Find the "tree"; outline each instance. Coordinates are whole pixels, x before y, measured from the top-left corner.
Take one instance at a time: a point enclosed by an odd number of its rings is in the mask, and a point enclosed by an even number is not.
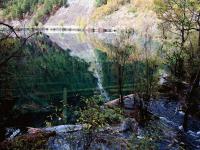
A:
[[[175,42],[174,46],[179,49],[179,51],[174,53],[175,58],[177,61],[175,72],[175,76],[176,76],[180,79],[181,76],[183,76],[182,72],[184,64],[184,57],[181,57],[182,52],[186,50],[186,45],[185,45],[188,39],[193,31],[198,33],[198,44],[197,59],[199,58],[200,48],[200,1],[198,0],[155,0],[156,11],[163,24],[167,24],[171,27],[167,28],[167,32],[168,31],[174,35],[176,40],[179,42]],[[195,78],[191,84],[190,89],[185,99],[186,107],[183,123],[183,128],[186,132],[188,128],[187,124],[190,112],[195,104],[194,97],[195,93],[195,89],[199,87],[200,73],[200,66],[199,68],[198,66],[197,71],[195,74]],[[191,47],[187,49],[191,49],[193,47]],[[164,37],[167,38],[167,36]]]
[[[191,30],[192,29],[194,13],[189,13],[190,11],[190,4],[189,0],[155,0],[155,9],[158,16],[161,21],[162,19],[162,24],[167,24],[168,28],[164,28],[173,35],[175,40],[174,44],[176,47],[176,51],[172,52],[175,57],[176,61],[175,65],[174,74],[176,77],[180,79],[183,75],[183,71],[184,57],[182,54],[184,52],[185,48],[185,44]]]
[[[39,32],[35,32],[31,34],[25,38],[21,37],[18,35],[13,27],[5,23],[1,22],[0,21],[0,25],[1,25],[8,28],[10,31],[10,33],[9,33],[2,38],[0,40],[1,43],[3,41],[10,38],[12,33],[14,33],[17,39],[19,39],[21,44],[20,45],[18,49],[17,47],[17,50],[13,52],[5,58],[0,61],[0,68],[4,65],[11,59],[14,57],[15,57],[15,55],[19,54],[21,50],[26,43],[28,39],[32,37],[34,35],[38,33]]]
[[[128,61],[133,51],[133,47],[134,46],[130,45],[131,40],[132,32],[131,30],[127,30],[122,32],[121,32],[119,36],[114,40],[112,45],[109,45],[110,49],[110,54],[111,58],[116,65],[117,70],[118,86],[119,101],[122,107],[123,105],[123,83],[124,71],[124,67]]]

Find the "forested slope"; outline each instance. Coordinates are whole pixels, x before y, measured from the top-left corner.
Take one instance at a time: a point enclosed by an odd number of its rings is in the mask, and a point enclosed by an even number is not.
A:
[[[45,18],[53,14],[53,12],[62,6],[67,6],[67,0],[16,0],[10,1],[10,0],[8,1],[3,1],[1,5],[1,19],[10,20],[21,20],[26,19],[33,20],[30,22],[34,25],[38,25],[39,22],[43,22]]]
[[[63,7],[58,10],[55,14],[51,16],[45,25],[48,26],[69,26],[67,27],[76,26],[82,28],[86,27],[86,26],[89,22],[91,15],[94,9],[95,3],[95,1],[93,0],[68,0],[68,6],[67,8]]]

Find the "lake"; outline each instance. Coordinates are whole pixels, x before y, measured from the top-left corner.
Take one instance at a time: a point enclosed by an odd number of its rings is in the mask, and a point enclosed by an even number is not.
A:
[[[74,106],[80,105],[80,99],[90,97],[95,95],[100,96],[104,102],[114,99],[118,97],[118,71],[117,66],[118,57],[115,53],[116,43],[119,38],[119,33],[113,32],[108,32],[98,33],[94,32],[54,31],[44,31],[39,34],[34,36],[28,40],[20,55],[12,60],[10,62],[2,71],[1,78],[1,98],[10,101],[6,105],[8,111],[11,107],[25,114],[35,112],[45,114],[39,122],[43,121],[46,114],[41,112],[47,112],[53,107],[62,107],[63,101],[65,99]],[[152,41],[152,46],[147,48],[148,52],[143,50],[144,41],[141,37],[134,35],[131,36],[130,45],[139,45],[140,49],[132,54],[132,58],[127,58],[126,63],[124,63],[123,86],[124,95],[130,94],[134,91],[145,91],[145,89],[147,78],[146,72],[148,71],[151,77],[148,80],[156,85],[159,79],[157,77],[161,75],[162,70],[157,63],[156,59],[159,58],[156,50],[158,46],[157,42]],[[25,123],[20,121],[8,121],[8,126],[20,126]],[[41,123],[35,123],[37,119],[27,121],[28,125],[41,126]],[[156,61],[149,65],[149,69],[147,69],[146,62],[147,58]],[[21,36],[28,36],[30,32],[20,32]],[[76,120],[70,119],[70,123]]]
[[[5,133],[6,137],[10,137],[20,129],[20,134],[26,133],[26,127],[42,127],[76,123],[78,109],[84,106],[84,101],[92,97],[98,99],[103,103],[115,99],[119,97],[119,64],[122,64],[123,72],[123,94],[128,95],[134,93],[150,93],[154,101],[150,100],[148,106],[149,111],[160,118],[155,122],[161,125],[164,124],[165,128],[163,128],[164,132],[169,129],[174,135],[172,136],[179,136],[179,129],[182,123],[183,115],[178,110],[181,103],[157,98],[157,90],[160,84],[164,82],[162,76],[168,75],[168,70],[162,64],[162,52],[159,48],[159,42],[146,39],[136,34],[130,35],[126,49],[130,49],[129,53],[124,53],[124,49],[121,48],[122,41],[119,33],[115,32],[106,32],[102,33],[90,32],[44,31],[29,39],[26,44],[20,49],[20,53],[15,57],[1,70],[0,83],[1,87],[0,96],[2,100],[1,111],[1,119],[0,127],[1,133]],[[186,135],[182,135],[180,140],[191,146],[198,147],[199,143],[199,121],[191,117],[189,131]],[[18,50],[20,44],[15,40],[13,49]],[[31,33],[26,32],[20,32],[21,36],[26,36]],[[160,143],[161,148],[166,146],[166,143]],[[9,54],[3,53],[3,57]]]

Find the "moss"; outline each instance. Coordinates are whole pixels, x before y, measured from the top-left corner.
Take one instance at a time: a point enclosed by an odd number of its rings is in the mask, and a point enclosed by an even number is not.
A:
[[[0,149],[9,150],[32,150],[47,149],[47,143],[49,138],[56,135],[56,133],[54,132],[49,133],[41,132],[36,132],[38,133],[23,135],[18,137],[13,140],[7,141],[3,141],[5,142],[0,143]]]

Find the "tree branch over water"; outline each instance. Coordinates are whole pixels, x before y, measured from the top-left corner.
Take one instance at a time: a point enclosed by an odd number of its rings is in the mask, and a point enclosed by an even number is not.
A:
[[[28,37],[24,38],[19,36],[16,32],[13,26],[10,25],[2,22],[0,22],[0,25],[7,27],[12,31],[6,35],[7,36],[1,39],[0,40],[1,43],[2,41],[8,39],[12,33],[14,33],[16,37],[17,38],[21,40],[22,40],[22,42],[18,49],[10,54],[9,56],[2,61],[0,63],[0,68],[3,66],[11,59],[20,52],[21,52],[22,49],[25,44],[26,44],[27,40],[39,32],[35,32],[29,35]]]
[[[0,25],[7,27],[13,32],[10,33],[14,33],[17,38],[20,38],[16,32],[13,26],[10,25],[2,22],[0,22]]]

